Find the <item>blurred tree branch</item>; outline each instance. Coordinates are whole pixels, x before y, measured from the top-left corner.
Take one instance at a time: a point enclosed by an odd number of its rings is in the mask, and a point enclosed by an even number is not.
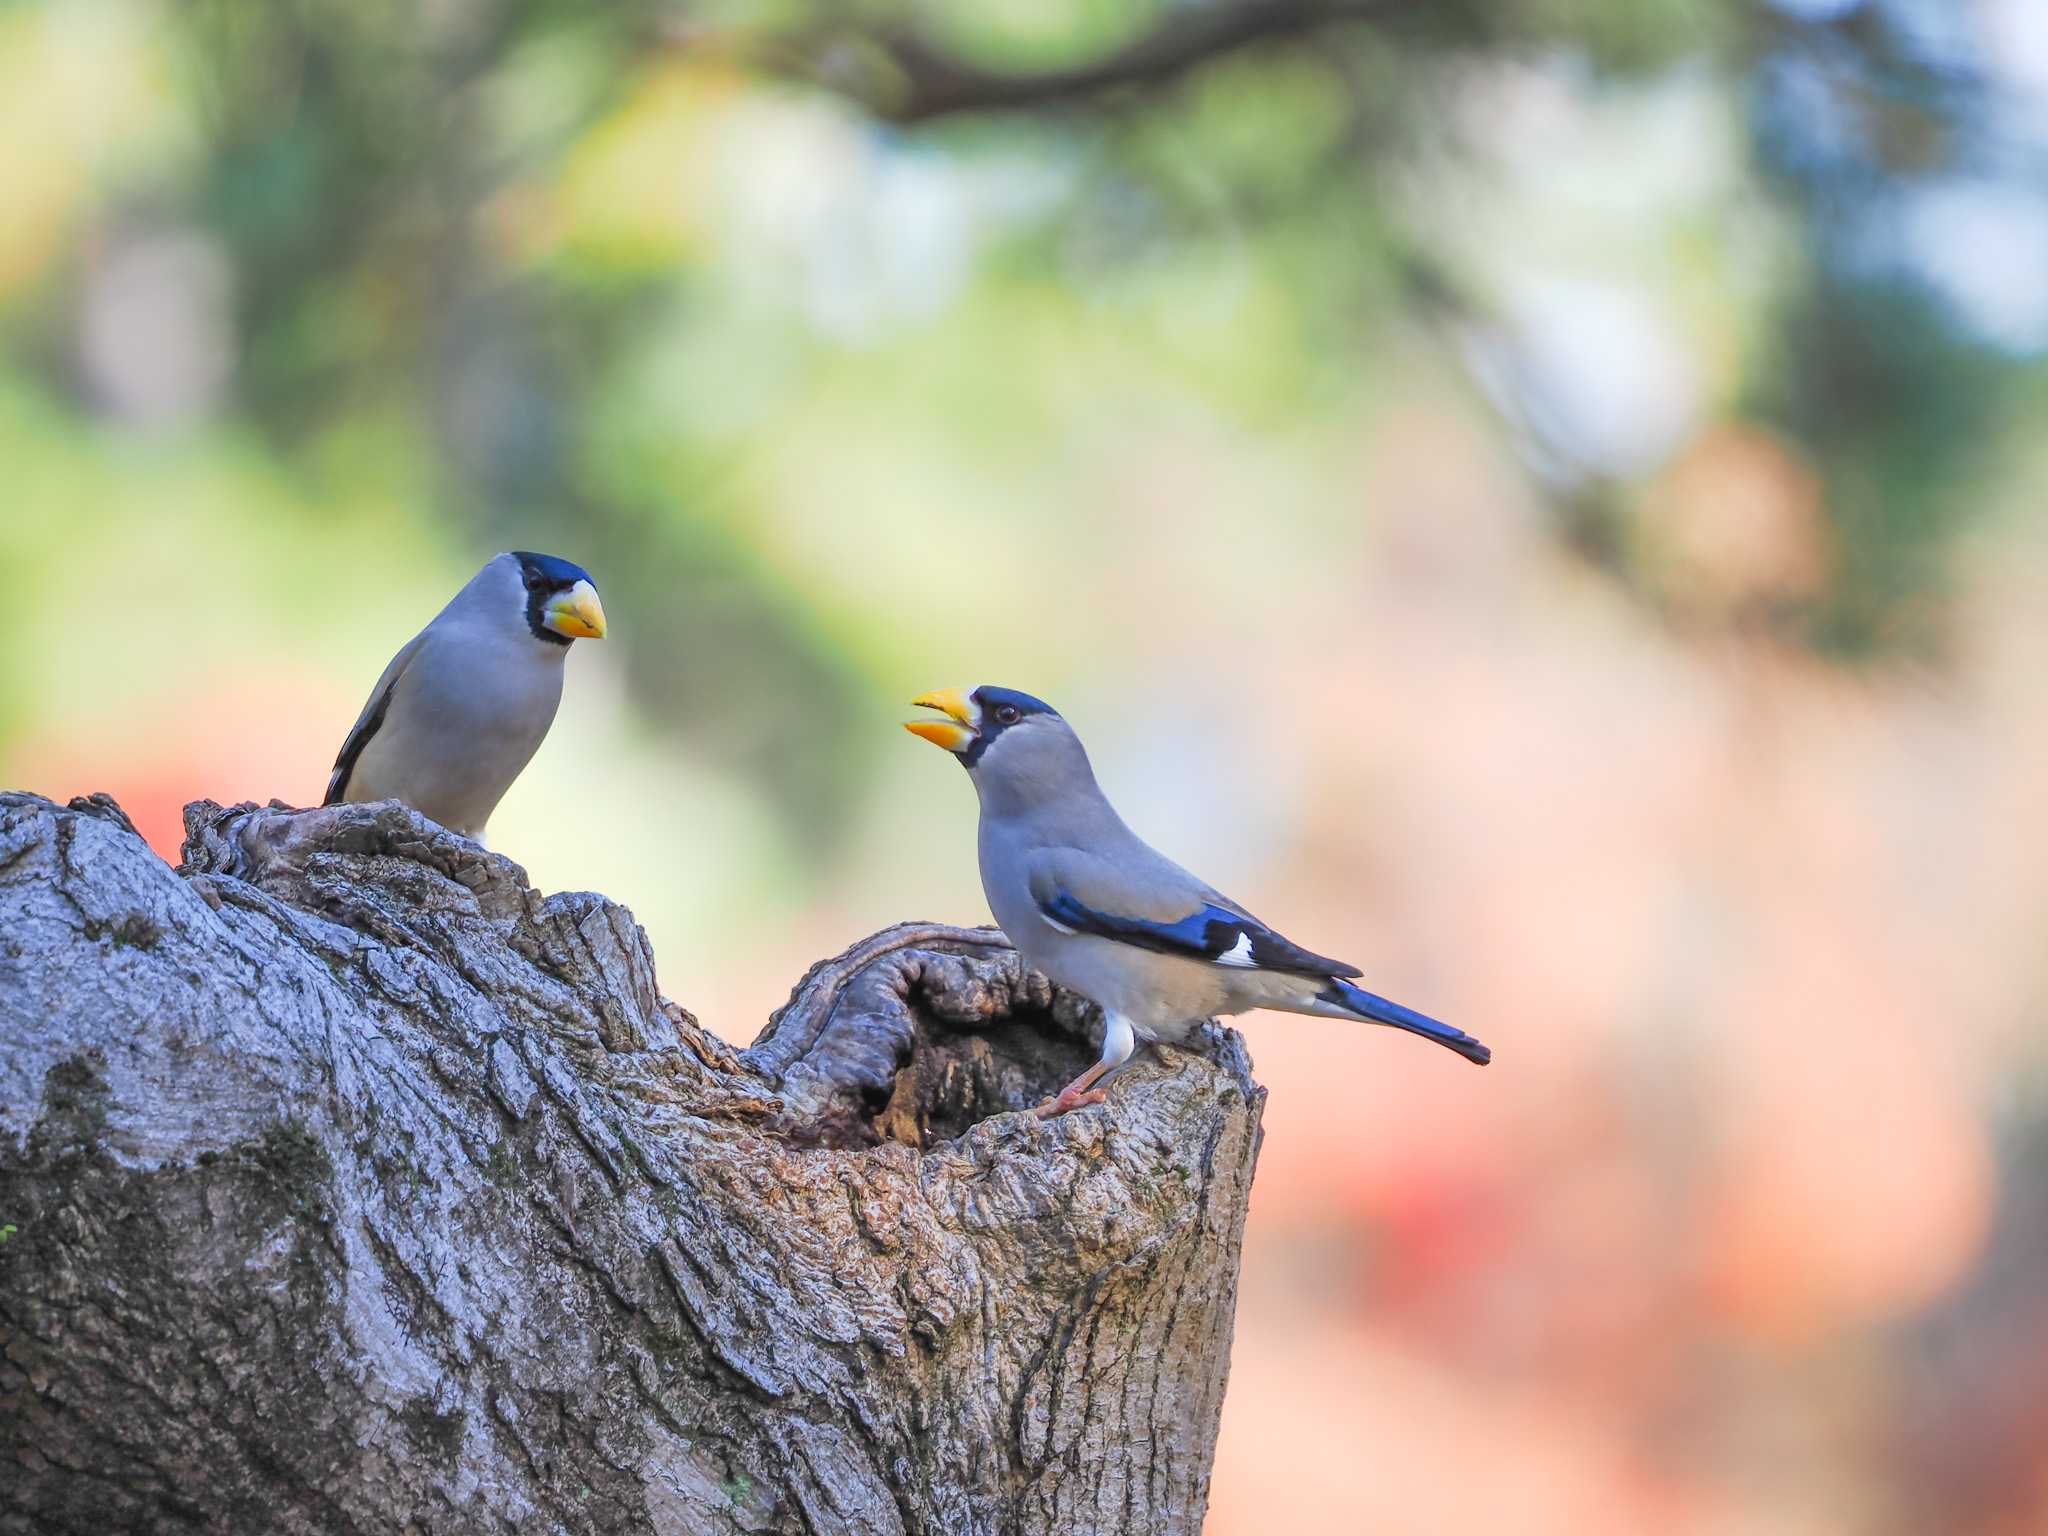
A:
[[[1116,50],[1090,62],[1040,71],[1012,72],[978,64],[937,43],[926,30],[900,21],[873,28],[825,27],[771,44],[756,56],[763,65],[850,97],[877,117],[904,126],[965,114],[1059,110],[1092,106],[1120,93],[1160,88],[1221,56],[1266,43],[1304,40],[1341,25],[1409,18],[1441,24],[1447,12],[1463,12],[1464,5],[1420,6],[1409,0],[1241,0],[1237,3],[1171,9],[1166,20]]]

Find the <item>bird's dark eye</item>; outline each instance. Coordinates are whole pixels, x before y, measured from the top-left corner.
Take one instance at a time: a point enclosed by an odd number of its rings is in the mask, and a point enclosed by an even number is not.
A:
[[[528,570],[524,576],[524,585],[528,591],[539,591],[544,583],[544,578],[538,571]]]
[[[998,723],[1006,725],[1015,723],[1020,717],[1020,711],[1016,706],[1008,704],[1002,704],[995,709],[994,714]]]

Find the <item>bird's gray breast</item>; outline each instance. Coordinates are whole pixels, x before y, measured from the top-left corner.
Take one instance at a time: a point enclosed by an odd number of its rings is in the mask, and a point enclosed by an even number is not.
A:
[[[455,830],[479,836],[492,811],[546,737],[560,702],[563,674],[560,650],[531,640],[455,629],[431,634],[396,686],[383,727],[366,747],[351,786],[351,799],[397,797]]]
[[[984,892],[993,916],[1028,964],[1051,974],[1046,963],[1051,940],[1059,935],[1043,920],[1030,889],[1026,856],[1035,844],[1027,829],[1016,822],[982,815],[978,832],[978,856]]]

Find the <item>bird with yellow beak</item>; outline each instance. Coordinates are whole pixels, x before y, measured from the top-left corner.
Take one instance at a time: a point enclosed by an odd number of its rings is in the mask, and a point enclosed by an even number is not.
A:
[[[1124,824],[1099,787],[1078,736],[1049,704],[1016,690],[984,685],[930,692],[912,702],[941,716],[906,722],[908,731],[950,752],[966,768],[980,798],[979,861],[984,893],[997,921],[1026,964],[1099,1005],[1106,1029],[1100,1059],[1038,1112],[1047,1117],[1105,1101],[1104,1084],[1130,1059],[1139,1040],[1181,1043],[1207,1019],[1264,1007],[1388,1026],[1428,1038],[1479,1065],[1491,1060],[1488,1047],[1461,1031],[1354,986],[1358,968],[1302,949],[1142,841]]]
[[[542,743],[555,717],[563,685],[564,663],[573,640],[605,637],[605,616],[592,580],[579,566],[553,556],[515,550],[495,556],[387,666],[338,754],[323,804],[396,799],[458,833],[481,840],[491,813]]]

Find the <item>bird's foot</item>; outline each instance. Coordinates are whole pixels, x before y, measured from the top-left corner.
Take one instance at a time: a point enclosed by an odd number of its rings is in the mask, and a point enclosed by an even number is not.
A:
[[[1056,1097],[1048,1100],[1036,1109],[1035,1115],[1042,1120],[1055,1118],[1077,1109],[1106,1103],[1107,1092],[1099,1089],[1077,1092],[1069,1088]]]

